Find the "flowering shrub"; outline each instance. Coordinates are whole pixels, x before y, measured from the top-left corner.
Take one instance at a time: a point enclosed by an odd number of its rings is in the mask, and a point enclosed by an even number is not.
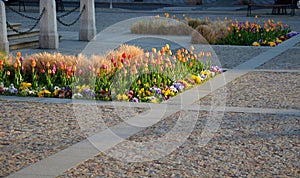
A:
[[[110,52],[105,56],[92,56],[90,61],[81,55],[76,56],[64,56],[58,53],[52,54],[36,54],[29,56],[25,59],[17,52],[13,65],[8,63],[7,57],[2,57],[0,61],[0,94],[6,95],[30,96],[64,98],[89,99],[112,100],[138,102],[151,102],[156,103],[167,99],[191,87],[196,84],[199,84],[222,72],[220,68],[201,62],[205,57],[208,61],[211,56],[211,52],[201,52],[195,55],[193,47],[189,50],[183,48],[178,50],[173,54],[168,44],[159,50],[153,48],[151,52],[145,52],[138,47],[123,45],[118,49]]]

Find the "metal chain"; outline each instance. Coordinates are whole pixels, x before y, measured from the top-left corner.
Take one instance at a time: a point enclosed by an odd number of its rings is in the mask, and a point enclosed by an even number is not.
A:
[[[84,5],[79,15],[75,20],[75,21],[72,22],[68,24],[61,21],[60,18],[61,17],[57,18],[57,21],[61,24],[65,26],[71,26],[75,24],[77,21],[78,23],[78,21],[82,15],[84,10],[85,10],[85,5]]]
[[[44,8],[42,11],[42,12],[39,17],[39,19],[38,17],[34,25],[29,29],[25,31],[20,31],[16,29],[8,22],[6,22],[8,28],[9,28],[15,32],[19,34],[25,34],[31,32],[37,25],[40,21],[45,12],[46,9]]]
[[[6,7],[12,11],[25,18],[27,18],[31,20],[38,20],[38,18],[26,15],[22,13],[21,13],[18,11],[7,5],[4,7]]]
[[[59,16],[56,17],[58,18],[62,18],[67,16],[74,12],[80,8],[80,6],[77,7]]]

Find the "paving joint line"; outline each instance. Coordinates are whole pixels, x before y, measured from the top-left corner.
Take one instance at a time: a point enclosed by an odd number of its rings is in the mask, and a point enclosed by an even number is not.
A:
[[[230,71],[234,71],[234,70],[238,71],[242,71],[244,70],[248,72],[268,72],[283,73],[296,73],[300,72],[300,69],[240,69],[242,70],[238,69],[222,68],[222,70]]]
[[[244,107],[240,107],[224,106],[226,107],[220,106],[221,107],[216,106],[213,110],[217,112],[229,112],[244,113],[248,113],[267,114],[274,114],[291,115],[295,115],[300,116],[300,110],[294,109],[282,109],[266,108],[262,108]],[[209,106],[202,106],[198,105],[200,106],[189,106],[185,108],[184,109],[184,110],[191,111],[212,111],[212,108]]]

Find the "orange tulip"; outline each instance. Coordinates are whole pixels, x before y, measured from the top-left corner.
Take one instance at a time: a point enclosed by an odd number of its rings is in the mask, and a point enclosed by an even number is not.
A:
[[[61,70],[65,70],[66,69],[66,65],[64,64],[62,65],[61,66]]]
[[[20,58],[21,56],[21,52],[17,52],[16,55],[17,58]]]
[[[77,69],[75,64],[74,66],[73,64],[72,68],[72,72],[76,72],[76,68]]]
[[[156,83],[156,78],[154,78],[153,81],[153,83]]]
[[[48,69],[50,67],[50,63],[51,62],[47,61],[46,66]]]
[[[118,64],[118,69],[122,69],[123,67],[123,65],[120,61]]]
[[[34,60],[32,60],[31,63],[32,68],[35,68],[36,66],[36,61]]]
[[[18,63],[16,61],[13,66],[14,66],[15,69],[19,68],[18,67]]]
[[[169,18],[169,13],[165,13],[164,16],[167,18]]]

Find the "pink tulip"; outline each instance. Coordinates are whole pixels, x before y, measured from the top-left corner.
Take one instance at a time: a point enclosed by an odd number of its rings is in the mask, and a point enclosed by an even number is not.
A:
[[[103,69],[107,69],[108,67],[108,65],[104,64],[102,66]]]
[[[82,70],[80,69],[78,72],[79,76],[80,75],[82,74]]]

